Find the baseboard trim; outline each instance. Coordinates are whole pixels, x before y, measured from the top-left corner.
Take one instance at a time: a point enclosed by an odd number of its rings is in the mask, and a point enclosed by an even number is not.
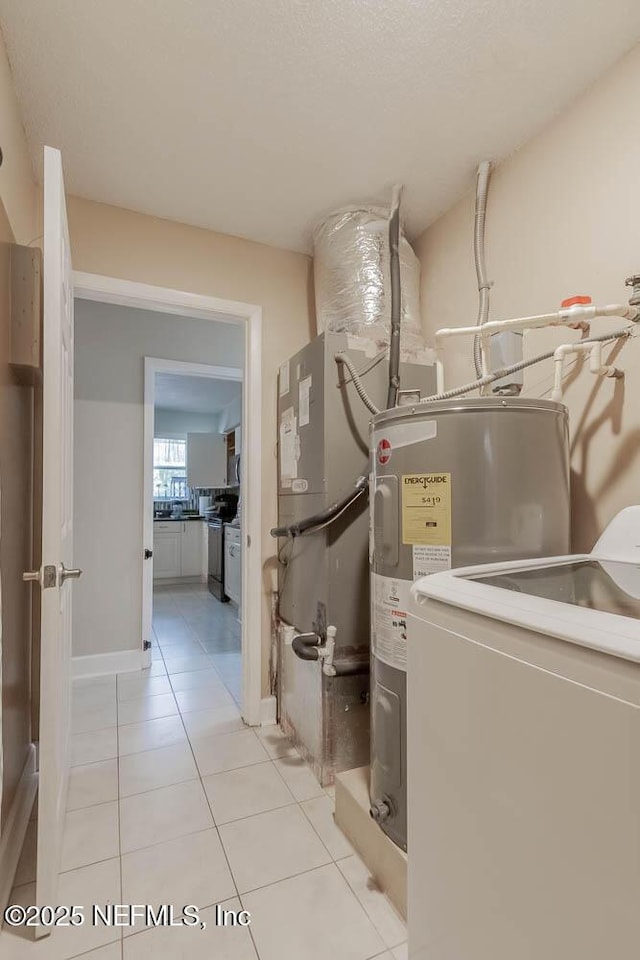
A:
[[[37,789],[36,756],[35,746],[31,744],[29,750],[29,754],[16,791],[15,796],[0,838],[0,916],[7,906],[33,806]]]
[[[260,722],[261,726],[273,725],[277,723],[277,701],[274,695],[268,697],[262,698],[260,708]]]
[[[72,675],[74,679],[86,678],[116,673],[122,673],[138,671],[145,667],[145,654],[143,649],[137,649],[116,651],[109,653],[72,657]]]

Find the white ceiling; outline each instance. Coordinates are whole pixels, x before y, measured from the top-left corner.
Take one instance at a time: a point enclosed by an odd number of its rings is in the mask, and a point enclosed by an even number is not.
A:
[[[640,38],[640,3],[636,0],[139,0],[0,0],[0,16],[37,172],[44,143],[62,148],[68,189],[78,195],[292,249],[309,250],[311,226],[318,217],[344,203],[382,197],[394,181],[405,183],[405,210],[410,236],[415,236],[472,185],[476,163],[485,157],[501,159],[527,139]]]
[[[184,413],[219,414],[227,405],[242,396],[242,386],[241,382],[186,375],[164,374],[158,373],[155,380],[155,407]]]

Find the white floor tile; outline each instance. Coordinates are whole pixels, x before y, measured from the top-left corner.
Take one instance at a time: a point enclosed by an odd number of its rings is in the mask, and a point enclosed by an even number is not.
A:
[[[395,947],[403,943],[407,937],[406,925],[377,884],[366,866],[357,854],[339,861],[338,867],[370,918],[385,943],[386,947]]]
[[[79,706],[93,703],[103,705],[107,703],[115,696],[116,686],[116,677],[113,673],[101,676],[75,679],[72,684],[72,704]]]
[[[170,694],[172,691],[167,676],[149,676],[145,674],[144,676],[137,672],[133,674],[121,675],[118,678],[118,700],[123,701],[164,694]]]
[[[255,733],[250,728],[239,732],[192,739],[192,745],[196,761],[201,775],[205,776],[265,761],[269,759],[267,754]]]
[[[165,652],[165,666],[169,675],[178,674],[196,671],[212,669],[212,664],[210,658],[202,650],[200,653],[189,656],[168,657]]]
[[[177,616],[163,616],[159,618],[154,616],[153,623],[154,628],[160,646],[175,644],[181,641],[193,642],[196,638],[194,632],[179,613]]]
[[[353,848],[341,830],[335,823],[334,814],[335,805],[333,800],[326,795],[307,800],[301,803],[301,808],[322,840],[334,860],[351,856],[354,852]]]
[[[393,949],[392,954],[395,960],[408,960],[409,956],[408,949],[408,944],[404,943]]]
[[[327,863],[330,858],[325,848],[299,808],[296,804],[221,826],[219,832],[240,894]]]
[[[108,704],[84,706],[73,705],[72,710],[71,728],[73,733],[83,733],[115,726],[117,722],[116,700],[114,695]]]
[[[73,735],[71,739],[71,758],[72,765],[88,764],[113,758],[117,756],[118,748],[117,727],[112,727],[108,729]]]
[[[296,799],[302,801],[323,795],[324,791],[308,765],[303,759],[297,755],[276,759],[274,763]]]
[[[122,859],[122,878],[123,902],[134,904],[151,904],[172,903],[177,909],[187,904],[193,904],[203,908],[234,896],[236,892],[221,843],[216,830],[210,829],[205,831],[184,836],[124,855]],[[138,920],[135,928],[124,931],[126,936],[143,928]]]
[[[152,661],[150,667],[146,668],[143,673],[151,677],[160,676],[166,676],[166,668],[164,664],[164,660],[162,654],[159,649],[152,651]]]
[[[189,744],[185,741],[157,749],[120,757],[119,764],[120,786],[120,796],[125,797],[198,778],[198,773]]]
[[[32,929],[3,927],[0,933],[0,957],[7,960],[67,960],[104,945],[120,938],[120,930],[113,927],[93,926],[89,919],[81,926],[55,928],[50,936],[36,942],[32,938]],[[96,904],[104,908],[107,903],[121,903],[120,862],[117,858],[67,872],[60,875],[57,901],[61,904],[84,905],[86,914],[92,904]],[[35,884],[15,888],[12,896],[15,902],[25,905],[35,903]]]
[[[212,827],[213,822],[204,791],[199,781],[189,781],[183,783],[124,798],[120,802],[121,848],[124,853]]]
[[[295,803],[294,798],[271,762],[265,762],[244,767],[206,777],[203,782],[212,810],[216,825],[222,824]]]
[[[299,957],[308,960],[364,960],[384,951],[385,946],[359,903],[334,864],[295,877],[263,888],[243,896],[243,904],[252,914],[252,932],[261,960],[294,960]],[[322,918],[318,912],[321,903]]]
[[[161,927],[126,938],[124,942],[124,960],[197,960],[258,960],[248,928],[244,927],[229,927],[215,926],[215,907],[201,911],[200,918],[206,925],[205,931],[198,928]],[[240,903],[236,898],[221,905],[225,909],[241,910]]]
[[[224,734],[244,730],[245,726],[236,704],[192,712],[183,712],[182,717],[184,725],[190,738]]]
[[[220,676],[212,666],[208,669],[171,675],[171,684],[174,692],[181,692],[203,687],[218,689],[224,686]]]
[[[298,754],[292,743],[277,725],[270,725],[263,727],[257,728],[256,732],[270,757],[274,759],[286,756],[293,756],[297,758]]]
[[[118,706],[118,724],[124,725],[178,714],[178,708],[173,694],[161,694],[134,700],[121,701]]]
[[[76,766],[71,769],[69,777],[67,807],[69,811],[104,803],[118,799],[118,778],[117,761],[115,758],[95,763]]]
[[[122,946],[120,942],[116,942],[84,954],[78,957],[74,960],[122,960]]]
[[[118,801],[106,803],[67,812],[64,826],[61,861],[61,871],[66,871],[116,857],[119,853]]]
[[[205,653],[198,639],[195,635],[192,639],[179,640],[174,643],[163,642],[160,647],[164,660],[172,659],[175,660],[182,658],[201,656]]]
[[[221,682],[218,686],[204,686],[188,690],[176,692],[175,697],[181,712],[194,712],[200,710],[235,706],[234,702],[229,692]]]
[[[186,740],[186,735],[180,716],[160,718],[143,722],[119,727],[119,755],[123,756],[155,749]]]

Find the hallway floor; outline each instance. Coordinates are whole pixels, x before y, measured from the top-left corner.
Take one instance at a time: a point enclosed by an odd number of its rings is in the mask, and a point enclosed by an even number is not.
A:
[[[323,790],[308,767],[277,727],[249,728],[242,723],[240,629],[233,606],[218,602],[200,585],[157,589],[154,599],[153,667],[142,675],[126,674],[76,682],[73,701],[73,756],[58,903],[84,905],[87,923],[76,928],[57,928],[50,937],[36,943],[24,937],[26,930],[4,928],[0,936],[1,960],[70,960],[212,960],[407,960],[406,928],[334,822],[332,790]],[[196,904],[207,927],[108,927],[91,925],[89,906],[108,903],[174,905],[177,917],[185,904]],[[33,903],[35,821],[31,823],[10,903]],[[251,926],[215,926],[215,905],[251,913]]]

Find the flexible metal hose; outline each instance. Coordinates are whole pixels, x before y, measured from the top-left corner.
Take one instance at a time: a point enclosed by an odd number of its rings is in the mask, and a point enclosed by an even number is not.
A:
[[[353,363],[346,353],[337,353],[334,357],[336,362],[344,365],[349,372],[357,392],[362,401],[370,412],[375,416],[380,413],[379,409],[370,398]]]
[[[485,255],[485,228],[488,188],[491,169],[490,161],[484,161],[478,166],[474,223],[474,257],[478,288],[479,300],[477,323],[480,327],[486,322],[489,316],[490,284],[486,276]],[[481,342],[479,335],[473,338],[473,355],[475,371],[478,377],[482,376]]]
[[[530,359],[521,361],[511,366],[494,371],[489,374],[474,381],[442,393],[423,398],[421,402],[430,402],[451,399],[487,385],[497,380],[554,357],[555,349]],[[620,330],[592,337],[579,341],[581,344],[612,341],[630,335],[636,326],[628,326]]]
[[[272,528],[269,533],[273,538],[292,537],[297,537],[316,532],[332,523],[340,517],[359,497],[368,492],[368,476],[357,477],[352,491],[339,501],[335,502],[324,510],[288,526]]]

